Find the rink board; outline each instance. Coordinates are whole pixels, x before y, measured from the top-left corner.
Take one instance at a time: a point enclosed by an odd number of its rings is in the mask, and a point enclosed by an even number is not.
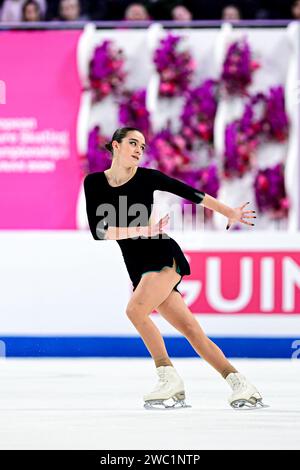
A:
[[[8,357],[150,357],[150,356],[143,342],[140,338],[132,337],[112,337],[101,336],[97,337],[1,337],[0,355]],[[210,337],[222,350],[227,357],[254,358],[300,358],[300,341],[296,338],[252,338],[242,337],[220,338]],[[164,336],[165,342],[168,352],[171,357],[180,357],[185,358],[199,356],[184,337],[176,337]]]
[[[2,289],[0,304],[0,355],[10,357],[42,356],[59,357],[112,356],[145,357],[150,356],[126,314],[126,306],[133,290],[118,245],[113,241],[98,242],[93,240],[88,232],[84,231],[11,231],[1,232],[0,254],[1,258],[0,276]],[[300,350],[300,264],[299,236],[282,233],[249,232],[243,233],[231,233],[221,234],[211,232],[193,233],[168,232],[181,246],[191,265],[191,276],[185,276],[179,287],[185,301],[207,334],[231,357],[297,357]],[[163,334],[170,356],[192,357],[196,354],[186,339],[153,310],[151,317]]]

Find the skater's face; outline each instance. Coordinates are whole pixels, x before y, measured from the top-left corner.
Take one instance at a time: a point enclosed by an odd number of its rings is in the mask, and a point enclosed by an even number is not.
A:
[[[129,131],[120,143],[113,141],[112,144],[114,151],[114,156],[117,156],[123,164],[127,167],[131,167],[138,166],[142,158],[145,147],[145,140],[143,134],[137,131]]]

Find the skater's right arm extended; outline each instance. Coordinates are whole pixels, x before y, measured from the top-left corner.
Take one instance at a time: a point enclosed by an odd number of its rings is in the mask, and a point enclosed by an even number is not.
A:
[[[130,227],[108,227],[104,229],[106,232],[103,239],[108,240],[117,240],[129,238],[133,238],[141,236],[146,237],[153,237],[159,234],[163,233],[163,230],[169,220],[169,214],[160,219],[157,223],[152,225],[150,224],[146,226]]]

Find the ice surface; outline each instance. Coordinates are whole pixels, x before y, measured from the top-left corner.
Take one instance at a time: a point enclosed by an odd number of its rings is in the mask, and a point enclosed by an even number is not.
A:
[[[154,365],[151,359],[102,358],[74,359],[4,359],[0,359],[0,449],[159,449],[300,449],[300,360],[265,360],[231,359],[230,362],[256,386],[271,407],[257,410],[233,410],[228,404],[227,399],[230,394],[230,388],[226,382],[215,370],[199,358],[172,358],[174,366],[185,381],[186,401],[192,408],[172,410],[144,410],[142,396],[153,388],[157,381]]]

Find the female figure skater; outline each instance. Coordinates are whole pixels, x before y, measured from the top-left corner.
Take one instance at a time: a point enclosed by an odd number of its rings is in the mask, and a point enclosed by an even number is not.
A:
[[[133,287],[133,293],[126,309],[126,314],[141,336],[154,361],[159,380],[157,385],[152,392],[144,396],[145,408],[162,407],[169,407],[168,402],[171,398],[172,407],[186,407],[184,383],[176,371],[168,355],[161,333],[149,317],[154,308],[172,325],[185,336],[196,351],[226,379],[233,392],[229,399],[230,406],[238,408],[244,406],[255,407],[259,404],[264,407],[261,395],[253,385],[231,365],[217,345],[208,338],[187,306],[177,288],[183,276],[190,274],[190,266],[177,242],[168,236],[163,230],[168,221],[168,216],[163,217],[159,222],[153,225],[149,224],[153,201],[153,194],[155,190],[167,191],[221,213],[228,219],[227,229],[234,223],[239,222],[250,225],[255,225],[247,219],[252,219],[254,211],[244,209],[248,202],[235,209],[229,207],[212,197],[157,170],[139,166],[145,147],[144,135],[136,128],[124,127],[116,130],[110,143],[106,144],[106,148],[112,153],[112,165],[107,171],[88,174],[84,180],[87,213],[90,230],[95,240],[116,240],[120,247]],[[137,212],[141,215],[136,217]]]

